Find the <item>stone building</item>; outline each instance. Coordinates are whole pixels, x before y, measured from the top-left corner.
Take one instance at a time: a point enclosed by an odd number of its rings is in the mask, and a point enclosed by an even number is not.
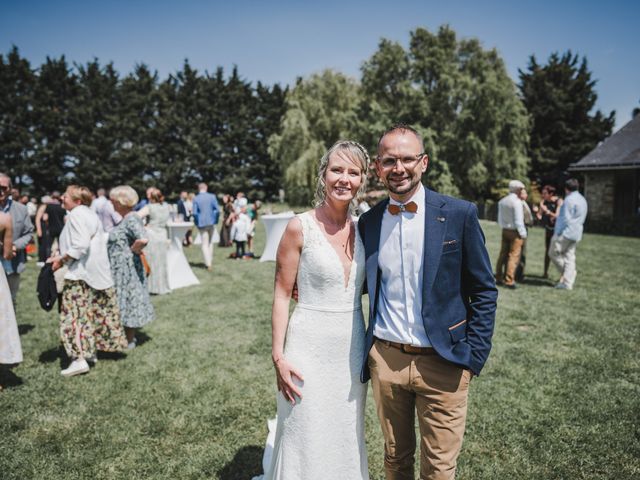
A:
[[[604,141],[578,162],[571,165],[569,171],[577,173],[584,178],[584,193],[588,202],[589,210],[587,230],[640,236],[640,115],[636,115],[630,122]]]

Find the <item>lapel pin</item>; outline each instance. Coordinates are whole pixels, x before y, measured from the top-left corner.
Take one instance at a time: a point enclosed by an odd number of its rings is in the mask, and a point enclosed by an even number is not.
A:
[[[445,217],[440,217],[442,216],[438,217],[437,216],[437,220],[440,222],[444,222],[445,221]]]

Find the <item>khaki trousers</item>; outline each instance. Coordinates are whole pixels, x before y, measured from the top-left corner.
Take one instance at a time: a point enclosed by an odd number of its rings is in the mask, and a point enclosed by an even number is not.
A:
[[[496,282],[503,282],[508,285],[513,285],[515,281],[515,277],[516,269],[520,260],[524,239],[520,237],[516,230],[502,229],[502,239],[501,248],[496,267]]]
[[[420,480],[453,479],[455,475],[457,458],[461,448],[466,420],[468,389],[471,372],[442,359],[438,354],[428,355],[410,354],[376,340],[369,354],[368,364],[370,368],[373,392],[385,442],[385,464],[386,480],[414,480],[414,461],[416,444],[415,421],[416,412],[421,437],[420,446]]]
[[[199,231],[201,236],[202,243],[201,244],[201,249],[203,254],[205,266],[208,268],[212,267],[212,258],[213,260],[214,247],[212,241],[215,226],[211,225],[212,226],[199,227]]]
[[[562,275],[559,283],[563,283],[570,289],[572,289],[577,275],[576,264],[576,250],[577,242],[568,239],[562,236],[553,235],[550,243],[549,254],[550,259]]]

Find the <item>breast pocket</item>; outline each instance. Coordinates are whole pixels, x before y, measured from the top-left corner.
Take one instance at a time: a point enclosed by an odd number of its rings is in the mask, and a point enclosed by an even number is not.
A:
[[[442,254],[446,254],[458,251],[460,246],[458,240],[454,239],[443,241]]]

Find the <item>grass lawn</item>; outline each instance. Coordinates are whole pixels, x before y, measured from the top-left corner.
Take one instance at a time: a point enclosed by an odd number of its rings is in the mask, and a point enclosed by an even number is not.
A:
[[[56,314],[40,310],[35,294],[36,266],[32,261],[23,277],[17,312],[25,361],[11,373],[3,372],[0,382],[8,386],[0,395],[0,478],[5,479],[248,479],[259,472],[267,419],[275,413],[275,381],[270,359],[270,312],[274,264],[225,259],[232,249],[216,249],[213,273],[204,270],[199,249],[191,246],[186,252],[202,284],[153,299],[157,318],[147,329],[139,347],[124,356],[103,356],[90,374],[65,380],[58,371],[67,361],[59,345]],[[481,376],[472,381],[466,436],[458,467],[459,479],[623,479],[640,478],[640,326],[640,239],[587,234],[577,248],[578,276],[574,291],[556,291],[542,278],[543,230],[533,229],[528,247],[527,281],[514,291],[501,289],[493,351]],[[367,433],[371,479],[383,479],[382,438],[370,394],[367,407]],[[494,223],[483,222],[492,261],[497,258],[500,231]],[[257,252],[263,249],[263,231],[258,231]]]

